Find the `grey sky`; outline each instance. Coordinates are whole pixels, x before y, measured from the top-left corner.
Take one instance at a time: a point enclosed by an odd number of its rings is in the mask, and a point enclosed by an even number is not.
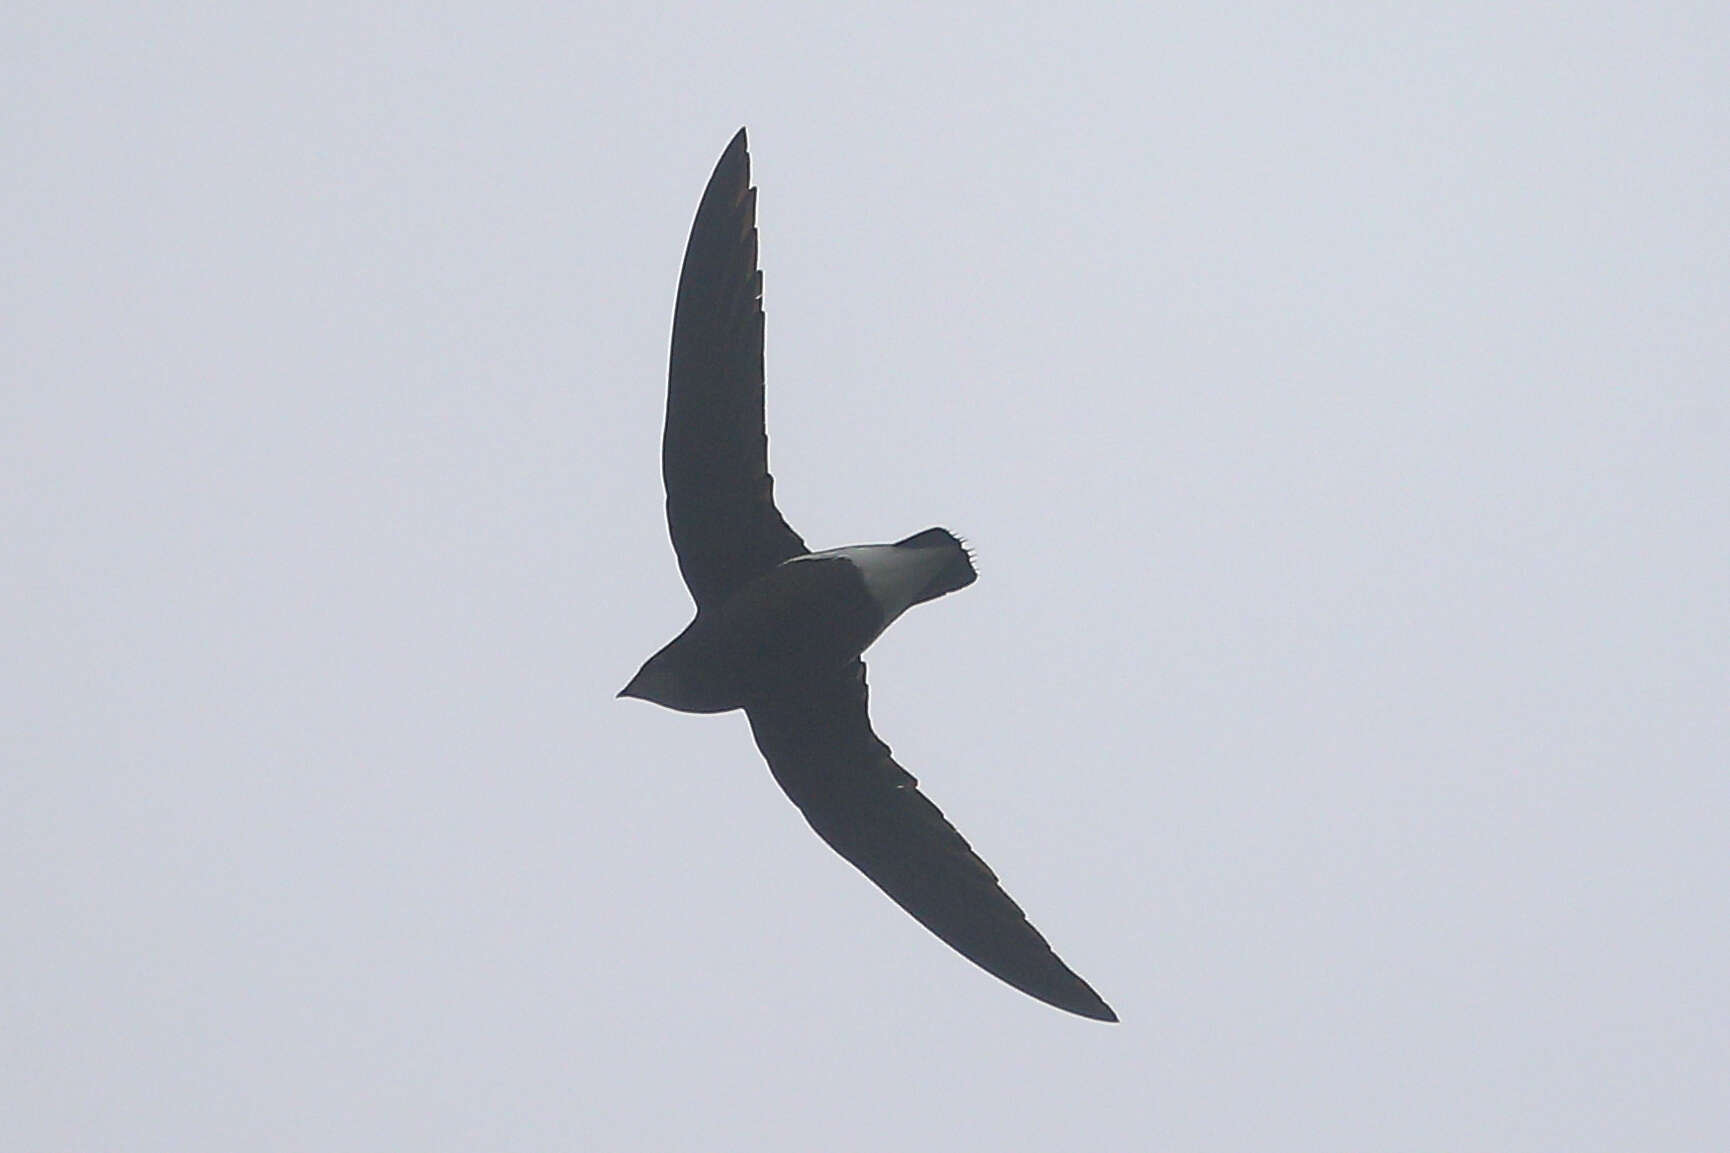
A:
[[[1712,1150],[1730,1145],[1730,714],[1730,17],[1705,3],[1577,6],[1072,7],[1043,16],[918,5],[829,13],[798,5],[445,9],[408,6],[16,5],[0,23],[0,624],[0,1123],[18,1150],[993,1148]],[[612,696],[689,612],[663,524],[657,458],[669,320],[682,243],[709,168],[739,124],[751,127],[765,272],[771,453],[782,511],[816,548],[952,527],[978,549],[980,583],[908,615],[868,654],[876,728],[1124,1023],[1107,1029],[1032,1003],[952,955],[819,843],[770,780],[740,715],[686,718]]]

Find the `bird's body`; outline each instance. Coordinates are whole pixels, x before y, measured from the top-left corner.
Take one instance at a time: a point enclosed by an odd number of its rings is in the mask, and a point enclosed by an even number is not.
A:
[[[683,632],[655,655],[621,695],[636,696],[681,711],[710,714],[745,707],[817,678],[833,676],[858,657],[894,619],[912,605],[972,583],[976,576],[961,543],[945,530],[934,529],[894,544],[858,546],[792,557],[751,580],[713,611],[700,613]]]
[[[723,155],[705,191],[688,243],[675,314],[663,455],[669,529],[698,613],[688,627],[650,659],[621,693],[698,714],[743,708],[773,775],[820,836],[930,930],[984,969],[1048,1004],[1094,1019],[1117,1020],[1109,1006],[1053,953],[987,868],[870,729],[862,652],[910,606],[968,586],[977,578],[968,553],[953,533],[934,527],[897,542],[811,552],[774,507],[763,421],[761,273],[756,268],[755,190],[750,187],[745,135],[742,128]]]

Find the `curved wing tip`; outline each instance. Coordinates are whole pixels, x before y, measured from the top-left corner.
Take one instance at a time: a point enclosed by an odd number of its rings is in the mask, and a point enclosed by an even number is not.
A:
[[[1110,1023],[1116,1023],[1120,1020],[1114,1010],[1089,987],[1060,997],[1038,996],[1054,1007],[1087,1019]]]

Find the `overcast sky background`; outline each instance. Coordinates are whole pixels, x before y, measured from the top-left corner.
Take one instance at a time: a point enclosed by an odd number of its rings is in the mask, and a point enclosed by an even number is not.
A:
[[[1057,1149],[1723,1150],[1730,1138],[1730,227],[1730,8],[1701,4],[1051,7],[1046,14],[924,5],[476,7],[13,4],[0,25],[0,617],[0,1125],[15,1150]],[[774,786],[740,716],[684,717],[612,695],[690,612],[663,524],[658,454],[671,309],[681,251],[704,180],[739,124],[751,129],[765,269],[772,466],[786,517],[819,549],[949,525],[978,549],[981,581],[904,619],[869,653],[875,725],[1057,947],[1124,1017],[1110,1028],[1044,1008],[957,958],[821,845]]]

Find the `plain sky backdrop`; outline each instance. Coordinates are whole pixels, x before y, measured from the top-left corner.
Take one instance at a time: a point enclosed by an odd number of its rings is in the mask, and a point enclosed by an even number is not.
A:
[[[0,1142],[22,1152],[1112,1149],[1714,1153],[1730,1143],[1730,6],[1701,4],[553,5],[11,3],[0,22]],[[684,717],[612,695],[689,614],[663,522],[658,453],[671,308],[682,247],[704,180],[738,125],[751,128],[766,280],[771,461],[786,517],[819,549],[948,525],[978,548],[979,584],[907,616],[869,654],[876,728],[1124,1023],[1102,1027],[1033,1003],[954,956],[819,843],[770,780],[740,716]]]

